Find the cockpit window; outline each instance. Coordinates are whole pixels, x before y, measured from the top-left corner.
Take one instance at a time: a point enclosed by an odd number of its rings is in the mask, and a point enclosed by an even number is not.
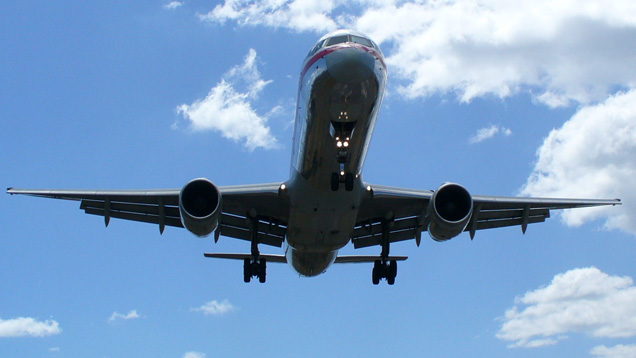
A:
[[[322,47],[326,40],[321,40],[323,41],[318,42],[310,51],[308,56],[310,56],[314,54]]]
[[[367,39],[362,37],[351,35],[351,41],[368,47],[373,47],[373,46],[370,40]]]
[[[312,55],[319,51],[321,48],[326,47],[332,46],[338,44],[349,42],[353,42],[367,47],[371,47],[379,50],[378,46],[374,42],[369,39],[359,36],[347,34],[332,37],[325,39],[317,43],[310,51],[308,56]]]
[[[326,46],[331,46],[337,44],[349,42],[348,35],[344,35],[342,36],[336,36],[328,39]]]

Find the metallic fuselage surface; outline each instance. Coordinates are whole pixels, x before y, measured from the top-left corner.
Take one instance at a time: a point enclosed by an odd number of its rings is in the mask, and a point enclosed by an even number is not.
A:
[[[365,192],[362,182],[361,172],[385,89],[387,74],[383,56],[379,49],[369,41],[369,46],[349,41],[342,42],[331,46],[319,46],[338,36],[363,36],[353,31],[340,30],[322,37],[316,48],[304,61],[300,78],[294,136],[290,179],[287,183],[290,201],[290,210],[287,231],[287,257],[293,268],[301,274],[307,276],[314,276],[323,273],[337,256],[337,251],[349,242],[356,219],[360,202]],[[334,174],[343,179],[348,175],[353,178],[353,186],[347,189],[342,185],[335,191],[331,185]]]

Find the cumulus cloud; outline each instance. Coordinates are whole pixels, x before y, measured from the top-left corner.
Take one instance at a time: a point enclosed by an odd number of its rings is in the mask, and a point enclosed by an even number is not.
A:
[[[510,129],[496,125],[490,125],[492,126],[479,129],[476,134],[472,136],[469,140],[471,144],[479,143],[492,138],[497,134],[501,134],[505,136],[509,136],[512,135],[512,131]]]
[[[224,4],[216,5],[214,9],[208,13],[200,16],[201,20],[211,22],[224,23],[229,20],[238,22],[241,26],[250,25],[262,25],[277,28],[286,28],[301,31],[328,32],[337,28],[336,22],[328,15],[336,7],[336,2],[332,0],[305,0],[283,1],[256,1],[226,0]]]
[[[575,115],[560,128],[552,131],[537,152],[538,158],[533,172],[522,190],[523,195],[558,197],[622,198],[623,205],[619,207],[580,209],[562,212],[562,217],[568,225],[579,225],[588,220],[607,217],[606,227],[611,228],[620,228],[636,235],[636,205],[636,192],[633,185],[633,180],[636,176],[636,90],[615,94],[602,103],[581,108]]]
[[[198,312],[202,312],[206,315],[211,315],[218,316],[223,315],[236,310],[235,306],[233,305],[226,299],[219,303],[217,300],[212,300],[197,308],[192,308],[191,311]]]
[[[263,80],[257,67],[257,54],[254,49],[250,49],[242,65],[235,66],[227,72],[221,82],[211,89],[209,93],[205,98],[196,100],[191,105],[183,104],[176,109],[189,123],[190,128],[196,131],[207,130],[219,131],[226,138],[231,139],[237,142],[242,141],[249,150],[260,148],[270,149],[277,147],[277,140],[271,133],[267,123],[267,116],[260,116],[252,107],[251,101],[256,100],[261,92],[270,81]],[[236,89],[237,85],[241,87],[240,91]]]
[[[0,319],[0,337],[4,338],[9,337],[23,337],[27,336],[34,337],[41,337],[59,334],[62,332],[58,322],[54,320],[38,321],[36,319],[28,317],[20,317],[18,318],[4,320]]]
[[[636,192],[627,187],[636,173],[636,109],[636,2],[629,0],[587,0],[577,1],[521,0],[512,2],[503,0],[448,0],[415,2],[386,0],[359,0],[353,3],[336,0],[326,1],[265,1],[226,0],[201,17],[202,20],[221,24],[232,22],[241,26],[260,26],[321,34],[339,27],[355,28],[369,35],[382,46],[398,93],[410,99],[442,94],[453,94],[463,103],[485,95],[503,98],[521,93],[529,94],[535,103],[550,107],[581,106],[577,114],[561,128],[553,131],[539,151],[536,168],[521,192],[525,195],[568,197],[621,198],[625,204],[619,208],[594,208],[563,212],[567,224],[578,225],[588,220],[608,216],[607,227],[623,229],[636,234],[636,211]],[[485,128],[470,139],[473,144],[502,132],[503,128]],[[226,93],[225,88],[216,88],[220,96]]]
[[[594,356],[600,358],[632,358],[636,357],[636,345],[619,345],[609,348],[603,345],[592,348],[590,353]]]
[[[496,336],[500,339],[512,342],[508,347],[521,347],[530,348],[556,344],[561,340],[566,339],[568,333],[584,333],[594,337],[603,338],[636,337],[636,288],[631,277],[611,276],[594,267],[575,269],[556,275],[548,286],[531,291],[516,299],[516,305],[506,311],[503,325]],[[603,348],[598,348],[597,352],[603,352]]]
[[[455,93],[465,103],[478,96],[494,95],[502,98],[523,91],[531,93],[536,101],[555,107],[578,103],[590,103],[604,99],[616,87],[631,88],[636,80],[636,17],[636,3],[629,0],[594,0],[553,2],[549,0],[523,0],[512,2],[502,0],[434,1],[420,3],[372,0],[358,0],[354,6],[344,1],[264,1],[226,0],[200,19],[223,24],[232,20],[242,26],[263,26],[321,33],[340,27],[353,27],[368,34],[383,45],[391,72],[401,80],[400,93],[410,99],[440,93]]]
[[[192,351],[184,354],[183,358],[205,358],[206,356],[206,354],[198,352]]]
[[[116,312],[113,313],[108,320],[109,322],[113,322],[117,320],[127,320],[136,319],[141,317],[137,312],[136,310],[132,310],[127,313],[128,314],[123,314]]]
[[[171,1],[171,2],[163,6],[164,8],[169,10],[173,10],[183,5],[185,3],[178,1]]]

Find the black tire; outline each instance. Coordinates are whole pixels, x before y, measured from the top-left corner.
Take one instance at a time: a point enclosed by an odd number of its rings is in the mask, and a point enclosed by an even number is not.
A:
[[[387,277],[387,281],[388,285],[394,285],[395,281],[395,277],[394,277],[390,276],[392,277]]]
[[[393,285],[395,283],[395,279],[397,275],[397,263],[395,260],[391,260],[388,267],[387,278],[387,282],[389,285]]]
[[[339,179],[339,174],[334,172],[331,176],[331,190],[334,191],[338,191],[339,187],[340,177]]]
[[[266,260],[265,258],[261,258],[259,262],[259,271],[258,276],[260,284],[261,283],[265,283],[266,281]]]
[[[347,191],[351,191],[353,190],[354,182],[354,177],[353,173],[347,173],[345,176],[345,190]]]
[[[397,264],[396,260],[391,260],[389,266],[389,276],[393,277],[395,279],[396,276],[397,278]]]
[[[249,283],[251,280],[252,275],[251,270],[251,264],[250,259],[246,258],[245,260],[244,258],[244,281],[245,283]]]
[[[381,264],[379,260],[377,260],[374,262],[374,266],[372,272],[372,282],[374,285],[378,285],[381,278]]]

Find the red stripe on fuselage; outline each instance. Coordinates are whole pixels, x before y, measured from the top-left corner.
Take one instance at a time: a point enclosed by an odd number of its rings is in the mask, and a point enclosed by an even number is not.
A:
[[[373,55],[381,62],[382,66],[386,69],[386,64],[385,64],[383,56],[374,49],[355,43],[345,43],[328,47],[318,52],[313,56],[307,60],[305,65],[302,70],[300,78],[302,79],[311,66],[319,60],[329,54],[338,50],[346,48],[358,48],[363,50]]]

